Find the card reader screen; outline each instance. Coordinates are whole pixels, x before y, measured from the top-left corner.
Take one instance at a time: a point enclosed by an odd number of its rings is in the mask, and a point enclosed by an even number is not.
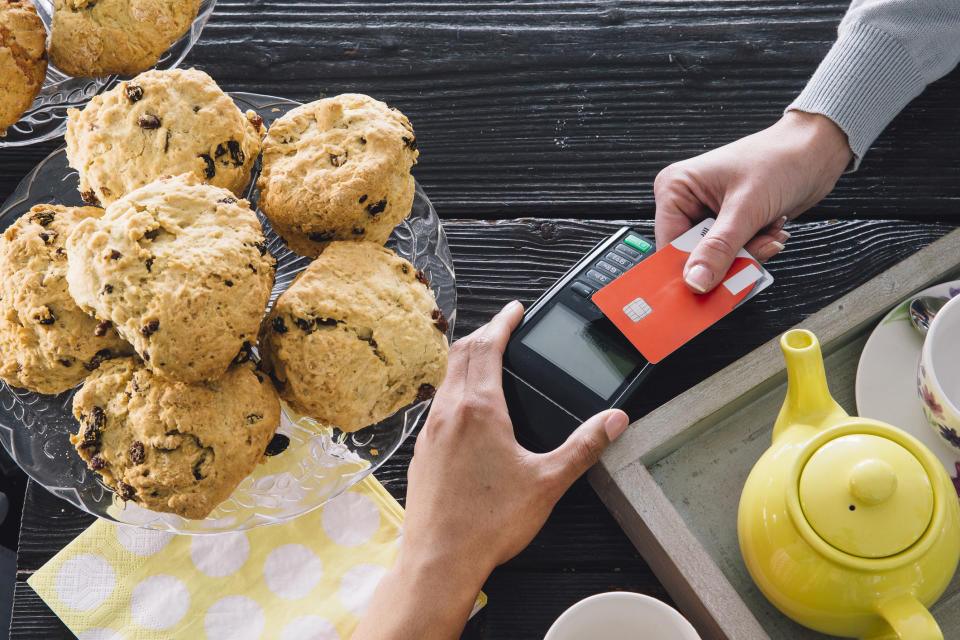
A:
[[[606,336],[591,330],[588,321],[564,305],[556,304],[547,311],[520,341],[528,347],[603,398],[608,399],[640,363],[640,355],[626,352]]]

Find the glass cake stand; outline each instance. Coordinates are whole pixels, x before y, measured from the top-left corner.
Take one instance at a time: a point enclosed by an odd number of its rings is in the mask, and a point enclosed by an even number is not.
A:
[[[66,130],[67,108],[82,108],[91,98],[113,86],[120,78],[115,75],[98,78],[80,78],[68,75],[49,63],[43,87],[31,106],[21,117],[19,121],[8,129],[6,136],[0,137],[0,148],[30,145],[63,136]],[[169,69],[177,67],[199,38],[202,30],[214,8],[217,0],[203,0],[197,16],[188,31],[170,47],[153,68],[160,69]],[[51,27],[53,12],[53,0],[31,0],[48,31]]]
[[[0,442],[26,473],[52,493],[94,515],[108,520],[178,533],[198,534],[240,530],[286,522],[326,503],[381,467],[396,451],[426,411],[429,402],[417,402],[402,409],[381,422],[349,434],[292,413],[285,405],[279,431],[291,440],[287,449],[262,464],[205,520],[188,520],[172,514],[149,511],[131,502],[123,503],[91,472],[69,442],[69,435],[79,428],[71,412],[74,389],[55,396],[32,393],[0,382]],[[456,295],[454,269],[446,238],[436,212],[418,184],[411,213],[394,231],[386,245],[425,272],[440,308],[450,322],[452,336],[456,315]],[[34,204],[48,203],[81,206],[77,172],[69,168],[64,147],[44,159],[18,186],[0,209],[0,230],[7,227]],[[269,301],[271,305],[311,260],[288,250],[262,214],[257,211],[271,254],[278,259],[276,282]],[[255,110],[268,125],[299,103],[263,95],[232,93],[241,111]],[[258,195],[255,186],[260,167],[258,159],[245,197],[255,206]]]

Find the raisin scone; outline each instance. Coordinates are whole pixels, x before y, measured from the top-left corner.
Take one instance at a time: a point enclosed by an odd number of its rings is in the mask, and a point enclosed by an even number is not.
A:
[[[229,191],[200,182],[196,176],[187,174],[164,178],[132,192],[108,207],[102,218],[86,220],[77,225],[67,241],[69,291],[80,307],[112,323],[155,373],[186,383],[220,377],[236,356],[245,357],[256,338],[274,281],[275,261],[267,251],[260,224],[246,200],[236,200]]]
[[[155,376],[134,357],[111,360],[90,376],[73,400],[73,412],[80,424],[77,434],[69,438],[90,469],[100,474],[105,482],[122,500],[131,500],[150,510],[174,513],[189,519],[205,519],[261,461],[280,421],[279,399],[268,377],[257,372],[251,362],[232,366],[219,380],[198,384],[177,383]]]
[[[97,320],[81,310],[70,296],[66,279],[67,261],[65,243],[73,229],[83,220],[96,220],[104,214],[102,209],[91,207],[66,207],[55,205],[37,205],[12,224],[0,238],[0,377],[10,385],[45,394],[56,394],[76,386],[105,359],[133,353],[132,348],[119,337],[109,322]]]
[[[46,30],[33,5],[25,0],[6,0],[0,4],[0,136],[5,135],[7,128],[15,124],[32,103],[42,87],[47,70]]]
[[[261,351],[265,366],[273,376],[281,396],[294,410],[345,431],[354,431],[379,421],[414,400],[430,398],[446,373],[449,324],[440,311],[422,273],[388,249],[370,242],[332,242],[294,281],[278,299],[261,330]]]
[[[251,170],[260,152],[262,120],[250,110],[245,115],[207,74],[195,69],[146,72],[92,99],[83,110],[69,109],[66,137],[68,163],[79,172],[81,196],[89,204],[108,204],[163,175],[193,173],[211,184],[228,189],[239,196],[249,183]]]
[[[153,67],[172,44],[187,32],[199,11],[201,0],[53,0],[54,11],[51,29],[50,57],[53,64],[68,75],[83,77],[99,77],[114,74],[131,76]]]
[[[344,94],[296,107],[273,123],[264,142],[262,169],[257,185],[260,192],[258,205],[291,249],[299,254],[316,257],[331,240],[367,240],[383,245],[397,224],[410,214],[416,184],[410,172],[418,157],[416,139],[410,122],[403,114],[381,102],[360,94]]]

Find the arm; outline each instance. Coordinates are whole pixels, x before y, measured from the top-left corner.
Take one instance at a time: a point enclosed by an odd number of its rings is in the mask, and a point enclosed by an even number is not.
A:
[[[854,0],[838,29],[838,38],[800,95],[787,109],[825,115],[838,125],[848,137],[856,168],[869,147],[895,116],[930,83],[945,75],[960,62],[960,3],[955,0]]]
[[[789,234],[781,230],[784,222],[797,216],[828,194],[845,168],[856,167],[868,147],[895,115],[931,82],[948,72],[960,59],[960,0],[854,0],[838,31],[838,39],[800,96],[790,105],[781,120],[769,128],[702,155],[668,166],[655,180],[657,242],[662,246],[707,216],[717,215],[717,222],[688,260],[684,273],[687,285],[696,292],[712,290],[727,272],[737,251],[744,247],[762,261],[770,258],[782,249]]]
[[[479,591],[492,569],[520,552],[542,526],[556,502],[573,481],[597,461],[609,443],[627,428],[628,417],[620,410],[603,411],[580,426],[561,447],[547,454],[532,454],[516,442],[502,391],[502,354],[510,334],[519,322],[524,308],[514,301],[475,333],[456,342],[451,351],[447,374],[433,401],[428,418],[417,440],[409,471],[405,521],[398,560],[378,585],[366,614],[352,640],[437,640],[459,637]]]

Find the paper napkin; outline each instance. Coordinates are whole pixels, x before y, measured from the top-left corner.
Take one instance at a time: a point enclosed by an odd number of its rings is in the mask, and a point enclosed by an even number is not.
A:
[[[349,638],[364,612],[379,580],[396,559],[404,510],[371,475],[351,489],[321,508],[283,525],[266,526],[242,532],[197,536],[179,535],[98,521],[55,556],[27,582],[81,640],[147,640],[179,638],[219,640],[339,640]],[[481,592],[473,609],[476,613],[487,601]]]

